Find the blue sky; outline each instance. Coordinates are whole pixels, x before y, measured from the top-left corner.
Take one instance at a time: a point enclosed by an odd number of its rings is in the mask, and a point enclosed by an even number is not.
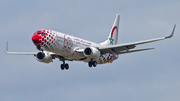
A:
[[[180,62],[179,64],[180,57],[179,53],[180,49],[179,45],[180,41],[180,32],[179,28],[180,22],[180,15],[179,11],[180,7],[180,0],[163,1],[165,0],[154,1],[150,0],[146,1],[140,0],[111,0],[107,1],[93,0],[89,1],[79,0],[72,1],[68,0],[53,0],[49,1],[45,0],[33,0],[29,1],[19,0],[14,1],[12,0],[1,0],[0,7],[0,11],[1,15],[0,20],[1,47],[0,50],[1,60],[0,77],[0,101],[47,101],[51,100],[55,101],[59,100],[66,101],[93,101],[135,101],[179,101],[180,87]],[[152,47],[157,48],[154,50],[123,55],[119,55],[119,59],[110,64],[99,65],[95,68],[89,68],[87,63],[79,62],[68,62],[71,68],[67,71],[61,71],[59,67],[61,63],[57,58],[53,63],[45,64],[38,62],[34,56],[12,55],[8,55],[4,53],[6,41],[9,40],[9,51],[37,51],[31,40],[31,38],[34,32],[40,29],[49,29],[65,33],[98,43],[104,41],[107,37],[115,17],[115,14],[120,14],[120,27],[118,43],[122,43],[138,41],[170,35],[174,25],[177,24],[174,37],[170,39],[148,44],[138,46],[135,48],[147,48]]]

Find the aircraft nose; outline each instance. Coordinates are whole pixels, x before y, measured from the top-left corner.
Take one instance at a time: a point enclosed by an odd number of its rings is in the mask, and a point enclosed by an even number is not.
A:
[[[37,34],[36,34],[32,36],[32,40],[35,45],[36,45],[40,43],[42,42],[40,40],[41,36]]]

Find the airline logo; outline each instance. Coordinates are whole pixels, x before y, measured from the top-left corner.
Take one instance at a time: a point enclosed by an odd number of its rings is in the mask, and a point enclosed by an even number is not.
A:
[[[64,44],[63,51],[70,53],[71,49],[73,45],[73,42],[71,38],[66,35],[64,35]]]
[[[111,37],[109,38],[110,42],[110,46],[111,44],[112,46],[114,41],[116,42],[114,43],[117,44],[118,33],[117,35],[118,32],[118,30],[117,26],[114,26],[111,33]],[[114,37],[113,37],[114,33],[115,29],[117,32],[115,37],[114,35]],[[115,39],[113,38],[116,37],[116,40],[113,40]]]

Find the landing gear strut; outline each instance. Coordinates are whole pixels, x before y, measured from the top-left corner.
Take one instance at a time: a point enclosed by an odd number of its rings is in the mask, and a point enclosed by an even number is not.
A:
[[[91,61],[88,62],[88,66],[90,67],[94,66],[95,68],[97,64],[95,60],[94,62],[92,58]]]
[[[62,71],[63,70],[65,69],[68,70],[69,69],[69,65],[66,63],[65,65],[65,60],[63,60],[63,65],[62,63],[60,67]]]

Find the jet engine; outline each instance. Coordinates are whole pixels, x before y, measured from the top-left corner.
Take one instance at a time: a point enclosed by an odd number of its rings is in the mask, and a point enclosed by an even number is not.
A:
[[[93,47],[88,47],[86,48],[85,48],[83,52],[84,56],[89,57],[87,58],[92,58],[96,59],[96,58],[100,57],[101,54],[99,50]]]
[[[52,57],[49,53],[44,51],[45,52],[41,52],[37,53],[36,57],[37,61],[45,63],[49,63],[52,62]]]

